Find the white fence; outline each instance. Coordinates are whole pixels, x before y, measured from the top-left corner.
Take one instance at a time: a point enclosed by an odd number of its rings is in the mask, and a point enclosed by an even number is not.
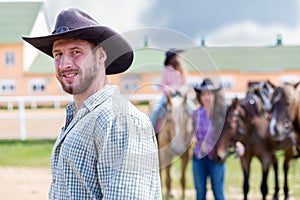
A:
[[[0,97],[0,103],[2,106],[5,105],[8,111],[2,110],[1,109],[0,115],[0,119],[4,124],[6,119],[15,120],[15,123],[10,126],[18,127],[18,138],[21,140],[26,140],[27,136],[26,127],[26,121],[35,119],[39,118],[48,119],[52,119],[56,118],[59,121],[64,122],[64,111],[53,113],[54,112],[49,112],[41,114],[28,113],[25,108],[29,104],[33,111],[39,105],[45,103],[49,104],[49,103],[53,105],[55,109],[59,109],[61,105],[72,101],[72,96],[13,96],[9,97]],[[158,100],[160,97],[160,95],[154,94],[136,94],[134,95],[125,95],[125,97],[132,101],[136,102]],[[226,93],[226,99],[228,104],[231,99],[235,97],[241,98],[245,97],[243,93]],[[46,127],[51,125],[47,124],[47,120],[42,122],[35,122],[38,123],[44,123],[42,125],[45,129],[49,129]],[[7,112],[13,110],[14,105],[19,109],[12,114]],[[5,135],[9,133],[1,133]],[[56,125],[52,125],[53,126],[57,126]],[[36,124],[40,125],[42,124]]]

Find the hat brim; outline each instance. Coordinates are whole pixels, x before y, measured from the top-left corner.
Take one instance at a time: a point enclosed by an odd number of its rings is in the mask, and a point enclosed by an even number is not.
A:
[[[49,56],[53,57],[52,53],[53,45],[54,41],[61,39],[72,39],[70,38],[86,40],[91,42],[97,45],[103,46],[109,56],[106,62],[106,73],[107,75],[120,73],[125,71],[129,68],[132,63],[134,57],[132,48],[128,43],[122,36],[111,29],[107,27],[103,26],[92,26],[78,29],[70,30],[66,32],[45,36],[37,37],[32,37],[22,36],[22,39],[29,43],[33,46]]]
[[[222,89],[222,88],[220,85],[218,88],[208,89],[207,87],[197,88],[193,88],[195,91],[196,92],[208,91],[212,92],[216,92]]]

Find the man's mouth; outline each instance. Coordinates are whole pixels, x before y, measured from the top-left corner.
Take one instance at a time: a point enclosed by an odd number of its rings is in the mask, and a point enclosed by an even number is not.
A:
[[[78,74],[72,73],[70,74],[64,74],[63,76],[68,78],[76,76]]]
[[[75,79],[78,74],[77,71],[64,71],[66,72],[61,73],[61,75],[66,82],[70,83],[74,82]]]

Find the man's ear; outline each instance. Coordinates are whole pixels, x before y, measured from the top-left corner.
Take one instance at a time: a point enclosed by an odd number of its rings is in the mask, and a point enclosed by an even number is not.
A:
[[[105,49],[104,51],[103,47],[99,47],[97,50],[97,56],[99,60],[100,63],[105,63],[106,59],[107,59],[107,55]]]

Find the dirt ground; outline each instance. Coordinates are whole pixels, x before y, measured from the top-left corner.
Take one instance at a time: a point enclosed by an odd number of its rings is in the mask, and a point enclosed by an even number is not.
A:
[[[8,167],[0,167],[0,199],[7,200],[48,200],[48,192],[50,185],[51,178],[50,169],[46,168],[30,168]],[[228,191],[226,191],[226,200],[232,200],[243,199],[241,192],[241,188],[228,188]],[[192,188],[186,191],[186,200],[192,200],[195,196],[195,192]],[[260,193],[254,193],[251,191],[248,197],[252,200],[257,199],[261,199]],[[173,200],[180,199],[181,191],[172,189],[172,193],[176,198]],[[209,200],[213,200],[211,189],[208,190],[207,199]],[[291,195],[290,200],[296,200]],[[268,199],[271,199],[271,196],[269,195]],[[282,195],[280,199],[283,199]]]
[[[4,200],[44,200],[48,199],[48,192],[50,184],[51,177],[49,169],[45,168],[27,168],[5,167],[0,167],[0,198]]]
[[[48,199],[48,192],[51,179],[50,168],[31,168],[9,167],[0,167],[0,199],[19,200],[44,200]],[[63,126],[65,113],[65,109],[49,110],[34,110],[26,111],[25,121],[26,119],[26,133],[27,138],[56,138],[59,133],[60,128]],[[19,139],[19,128],[18,111],[1,110],[0,113],[0,139]],[[226,191],[226,199],[231,200],[242,199],[241,188],[231,188]],[[187,200],[194,199],[195,195],[195,191],[191,189],[186,191]],[[254,193],[251,191],[249,195],[249,199],[261,199],[260,193]],[[173,195],[180,198],[181,191],[173,191]],[[209,200],[213,199],[210,189],[207,195]],[[147,107],[139,108],[144,112],[148,111]],[[295,199],[292,194],[290,200],[294,200]]]

